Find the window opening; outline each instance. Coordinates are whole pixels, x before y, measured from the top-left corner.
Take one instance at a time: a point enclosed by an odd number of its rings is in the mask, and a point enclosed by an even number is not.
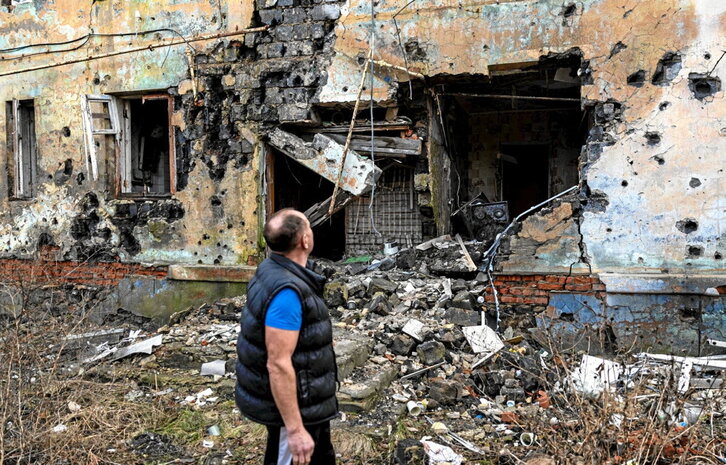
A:
[[[120,97],[106,95],[86,95],[83,100],[83,119],[86,138],[87,168],[95,181],[99,177],[99,165],[98,152],[105,154],[107,159],[116,158],[115,186],[116,196],[143,197],[167,196],[175,191],[175,147],[171,128],[172,100],[167,94],[154,94],[142,96]]]
[[[32,198],[35,194],[37,153],[37,149],[35,129],[35,113],[34,102],[30,100],[20,101],[14,100],[6,103],[7,125],[7,138],[10,148],[9,152],[13,154],[8,164],[8,174],[11,198],[20,199]]]
[[[331,196],[333,189],[333,184],[319,175],[283,154],[272,150],[273,176],[272,191],[274,211],[289,207],[304,211],[319,202],[326,200]],[[314,228],[316,240],[312,254],[317,257],[337,260],[341,258],[345,251],[345,214],[343,210],[334,214],[331,218]]]
[[[173,151],[169,149],[173,146],[170,135],[170,98],[164,94],[139,98],[123,98],[123,116],[124,128],[122,132],[121,169],[121,194],[148,196],[167,195],[172,192],[173,162]]]

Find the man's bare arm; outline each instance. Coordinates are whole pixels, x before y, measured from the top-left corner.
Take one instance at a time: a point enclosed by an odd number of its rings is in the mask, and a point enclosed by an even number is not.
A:
[[[297,389],[296,374],[292,362],[292,356],[298,341],[299,331],[284,330],[266,326],[265,331],[265,336],[268,358],[267,365],[272,393],[277,407],[280,412],[287,430],[289,446],[293,456],[293,464],[298,465],[305,465],[310,461],[314,448],[314,443],[311,437],[303,425],[297,398]]]

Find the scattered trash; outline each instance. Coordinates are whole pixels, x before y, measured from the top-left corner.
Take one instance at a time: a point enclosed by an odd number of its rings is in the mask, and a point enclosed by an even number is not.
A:
[[[209,375],[224,376],[226,373],[226,360],[215,360],[215,361],[204,363],[201,368],[200,375],[205,376]]]
[[[418,341],[423,341],[423,334],[425,327],[423,323],[415,319],[411,319],[406,323],[402,329],[402,332],[412,337]]]
[[[493,354],[504,348],[504,344],[496,333],[492,329],[484,325],[482,326],[475,326],[463,327],[462,330],[474,353],[480,354],[482,353]]]
[[[623,371],[623,367],[617,363],[597,357],[587,355],[583,355],[581,364],[572,374],[571,379],[576,390],[587,396],[596,397],[606,389],[611,389],[620,377]]]
[[[153,348],[162,344],[163,340],[163,336],[160,334],[151,338],[117,350],[113,357],[110,359],[113,361],[121,359],[131,355],[141,353],[146,354],[150,354],[153,352]]]
[[[416,416],[420,415],[423,409],[423,405],[422,404],[415,401],[408,401],[407,404],[407,409],[410,415],[412,416]]]
[[[188,396],[180,403],[185,404],[193,404],[200,407],[205,405],[208,403],[213,403],[217,401],[219,397],[211,397],[214,392],[210,387],[193,395]]]
[[[210,426],[207,430],[207,434],[210,436],[219,436],[221,435],[221,431],[219,426],[217,425],[212,425],[214,426]]]
[[[458,454],[451,448],[428,440],[430,437],[425,437],[420,440],[429,459],[432,464],[441,464],[460,465],[464,462],[464,457]]]
[[[61,433],[67,431],[67,426],[63,424],[59,424],[52,428],[52,431],[55,433]]]

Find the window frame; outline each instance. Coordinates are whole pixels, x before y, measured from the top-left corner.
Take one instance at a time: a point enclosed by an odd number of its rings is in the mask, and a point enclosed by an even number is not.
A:
[[[102,94],[90,94],[81,96],[82,121],[84,133],[86,170],[88,171],[94,181],[97,181],[99,176],[98,169],[98,163],[95,143],[94,138],[95,135],[114,135],[117,148],[120,136],[119,119],[119,114],[117,108],[116,100],[113,96]],[[109,113],[110,129],[95,129],[93,114],[91,111],[91,102],[99,102],[108,104]]]
[[[11,139],[11,146],[13,168],[12,173],[12,190],[9,194],[10,200],[30,200],[35,198],[37,178],[37,155],[38,151],[36,135],[36,123],[35,103],[33,99],[24,100],[12,99],[5,107],[10,109],[10,119],[11,123],[7,125],[7,134]],[[24,148],[25,142],[23,135],[25,125],[27,125],[30,151],[26,156]],[[24,117],[24,113],[32,110],[33,114],[32,123]],[[26,174],[30,178],[26,184]],[[22,111],[23,107],[30,107]]]
[[[133,94],[116,97],[121,104],[118,105],[119,113],[122,123],[120,130],[120,143],[116,155],[116,175],[115,190],[117,198],[151,199],[168,198],[177,193],[176,185],[177,181],[175,132],[172,122],[174,106],[173,96],[158,92],[145,94]],[[130,140],[130,116],[126,116],[131,100],[141,100],[142,104],[150,100],[167,100],[167,112],[169,172],[169,192],[158,193],[150,192],[131,192],[129,181],[132,175]]]
[[[115,140],[115,157],[114,198],[152,199],[168,198],[177,193],[176,179],[177,175],[175,133],[172,122],[174,106],[173,97],[168,94],[155,92],[143,94],[136,93],[123,95],[91,94],[82,96],[82,106],[84,137],[86,148],[86,168],[94,180],[98,180],[98,164],[94,136],[113,136]],[[132,152],[130,146],[131,121],[128,112],[130,100],[139,100],[143,103],[150,100],[167,100],[167,117],[169,153],[169,192],[156,193],[152,192],[131,192],[130,182],[132,165],[130,160]],[[94,115],[91,111],[91,102],[100,102],[108,104],[109,114],[107,118],[100,114],[95,114],[109,120],[110,128],[95,128],[94,123]]]

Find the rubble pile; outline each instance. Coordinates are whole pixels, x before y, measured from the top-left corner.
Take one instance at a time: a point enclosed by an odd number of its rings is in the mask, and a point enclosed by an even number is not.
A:
[[[726,404],[723,386],[724,356],[694,357],[619,353],[599,358],[584,352],[561,353],[536,329],[536,316],[546,308],[502,305],[500,315],[484,297],[491,285],[486,274],[471,270],[471,261],[481,261],[480,244],[442,237],[417,248],[402,250],[393,256],[357,257],[338,263],[318,262],[319,271],[328,277],[324,295],[333,319],[340,386],[338,395],[343,415],[333,424],[341,464],[396,463],[400,465],[480,463],[547,465],[555,463],[625,465],[726,462],[726,431],[723,420]],[[259,460],[265,431],[241,418],[233,403],[235,347],[244,300],[243,296],[187,309],[171,316],[167,323],[153,330],[151,321],[117,318],[99,327],[68,333],[44,346],[43,369],[24,372],[32,386],[45,373],[63,381],[109,387],[107,394],[119,397],[116,401],[103,400],[115,410],[132,409],[138,424],[126,425],[113,444],[93,444],[94,455],[110,462],[175,458],[190,461],[203,457],[204,463],[251,463]],[[57,416],[45,423],[55,440],[88,434],[88,417],[102,415],[90,395],[78,394],[53,404]],[[726,349],[726,342],[710,341],[715,351]],[[75,391],[65,386],[44,397]],[[5,428],[5,435],[17,434],[15,425]]]
[[[485,325],[496,326],[496,317],[484,297],[489,283],[486,275],[480,273],[466,279],[459,277],[466,269],[466,257],[457,243],[452,241],[424,251],[411,249],[364,264],[338,264],[330,275],[325,297],[336,320],[336,340],[369,339],[357,349],[371,355],[354,370],[345,370],[339,395],[346,427],[366,426],[383,438],[396,423],[405,422],[416,441],[409,436],[399,442],[394,456],[398,464],[412,464],[426,454],[433,463],[455,463],[459,460],[491,460],[495,463],[598,463],[617,464],[676,463],[684,457],[707,457],[702,463],[726,463],[726,431],[723,426],[726,403],[721,380],[726,361],[718,362],[719,357],[677,358],[647,354],[610,354],[611,360],[589,356],[584,352],[562,354],[535,331],[535,313],[524,315],[511,305],[502,312],[499,335]],[[684,384],[693,374],[696,384]],[[469,256],[481,258],[471,249]]]

